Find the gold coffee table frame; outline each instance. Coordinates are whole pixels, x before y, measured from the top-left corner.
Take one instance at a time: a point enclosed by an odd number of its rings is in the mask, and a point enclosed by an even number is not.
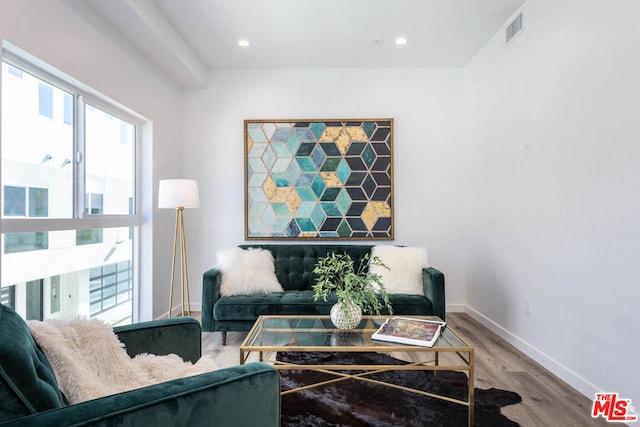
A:
[[[335,328],[328,316],[275,316],[260,316],[240,346],[240,363],[244,364],[251,353],[258,352],[260,361],[271,363],[278,370],[313,370],[335,375],[337,378],[285,391],[281,395],[349,379],[357,379],[412,392],[466,406],[468,410],[468,425],[473,427],[474,405],[474,350],[447,325],[434,347],[427,347],[398,344],[372,340],[371,336],[389,316],[363,316],[362,322],[354,330],[344,331]],[[376,373],[395,370],[466,371],[468,378],[468,396],[466,401],[384,382],[366,377]],[[412,358],[422,359],[418,353],[427,354],[428,359],[410,362],[404,365],[311,365],[293,364],[264,358],[265,353],[275,353],[279,351],[314,352],[372,352],[389,353],[400,352],[405,353]],[[441,320],[434,316],[404,316],[418,319]],[[356,374],[348,374],[340,371],[364,371]],[[444,357],[447,353],[454,357]]]

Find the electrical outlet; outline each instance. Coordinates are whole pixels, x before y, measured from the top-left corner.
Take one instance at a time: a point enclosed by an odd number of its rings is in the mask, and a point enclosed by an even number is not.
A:
[[[532,301],[530,298],[526,298],[525,301],[525,311],[527,315],[531,315],[532,313]]]

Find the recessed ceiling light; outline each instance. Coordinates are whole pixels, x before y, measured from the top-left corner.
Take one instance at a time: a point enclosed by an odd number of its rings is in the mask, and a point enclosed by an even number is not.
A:
[[[407,43],[407,39],[404,37],[398,37],[397,39],[396,37],[395,43],[398,45],[403,45]]]
[[[248,47],[250,45],[249,41],[243,39],[238,41],[238,45],[242,47]]]

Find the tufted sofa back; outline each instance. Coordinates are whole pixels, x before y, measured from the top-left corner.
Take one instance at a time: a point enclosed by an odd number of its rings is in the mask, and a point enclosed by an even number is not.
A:
[[[311,290],[315,280],[315,276],[313,272],[314,267],[318,259],[332,253],[342,254],[347,253],[356,263],[356,269],[359,267],[363,257],[371,252],[372,245],[328,245],[306,244],[277,244],[273,245],[267,244],[247,245],[240,245],[242,249],[253,248],[262,248],[270,251],[274,258],[276,275],[280,283],[285,290]]]
[[[13,310],[7,306],[0,304],[0,422],[9,420],[51,409],[65,406],[64,400],[59,388],[52,369],[41,350],[37,346],[25,321]]]

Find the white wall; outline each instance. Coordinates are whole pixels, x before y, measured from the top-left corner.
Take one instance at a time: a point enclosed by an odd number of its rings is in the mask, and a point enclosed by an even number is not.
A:
[[[144,129],[149,137],[153,132],[153,146],[146,144],[143,148],[146,158],[143,173],[144,232],[147,258],[143,258],[142,278],[145,285],[141,308],[142,319],[160,316],[167,312],[168,286],[173,228],[173,213],[164,211],[156,211],[157,181],[163,178],[179,177],[181,173],[180,155],[181,129],[181,93],[178,87],[160,75],[149,71],[134,52],[126,51],[119,47],[117,37],[104,28],[102,23],[78,2],[42,0],[0,0],[0,39],[5,40],[129,108],[152,122],[153,129]],[[158,214],[153,222],[152,215],[154,211]]]
[[[636,367],[639,352],[640,300],[640,113],[640,29],[635,22],[640,13],[640,3],[633,1],[540,0],[526,3],[524,32],[506,48],[501,31],[466,68],[467,136],[470,152],[468,261],[466,302],[470,311],[591,398],[596,390],[617,392],[640,403],[640,372]],[[533,302],[531,315],[525,314],[525,301],[528,297]]]
[[[429,252],[431,264],[446,273],[448,305],[464,304],[464,265],[463,224],[466,202],[464,189],[466,168],[463,145],[463,69],[337,69],[277,70],[261,69],[256,70],[220,70],[210,72],[207,90],[186,90],[183,103],[184,135],[183,168],[185,177],[199,180],[201,196],[201,209],[185,211],[185,224],[189,249],[189,267],[193,300],[200,301],[202,273],[215,265],[215,251],[244,243],[243,119],[362,118],[394,118],[395,244],[424,246]]]

